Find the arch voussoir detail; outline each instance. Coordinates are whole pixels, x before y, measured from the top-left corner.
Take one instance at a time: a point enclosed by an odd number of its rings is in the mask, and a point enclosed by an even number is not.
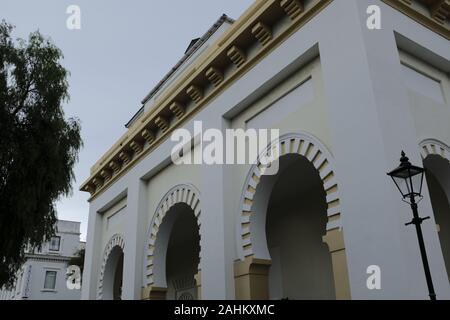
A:
[[[200,216],[201,212],[200,205],[200,193],[194,186],[187,184],[181,184],[172,188],[162,199],[157,208],[149,230],[146,259],[145,280],[147,286],[153,286],[155,282],[154,275],[155,248],[156,240],[158,236],[159,228],[169,210],[175,205],[179,203],[184,203],[192,209],[196,218],[197,224],[200,230]],[[201,246],[200,248],[200,258],[201,256]]]
[[[307,134],[302,134],[291,134],[280,137],[279,144],[279,157],[290,154],[297,154],[306,158],[315,167],[319,174],[323,184],[324,189],[326,193],[327,211],[328,216],[327,231],[341,228],[340,218],[341,212],[339,190],[331,155],[319,140]],[[251,221],[253,201],[258,186],[262,177],[262,165],[258,160],[257,164],[253,165],[248,176],[244,187],[240,218],[241,222],[241,240],[242,250],[244,258],[254,255],[251,232]],[[267,154],[269,150],[273,146],[269,146],[263,154]]]
[[[124,251],[125,247],[125,242],[122,235],[118,234],[114,234],[110,239],[107,244],[104,250],[102,258],[102,262],[100,270],[98,286],[97,295],[97,299],[101,300],[103,297],[103,283],[105,270],[108,259],[111,252],[114,248],[114,247],[118,246],[119,247]]]
[[[450,162],[450,147],[444,143],[438,140],[432,139],[427,139],[422,141],[419,145],[420,145],[420,150],[422,159],[424,160],[428,157],[432,155],[437,155],[445,159]]]

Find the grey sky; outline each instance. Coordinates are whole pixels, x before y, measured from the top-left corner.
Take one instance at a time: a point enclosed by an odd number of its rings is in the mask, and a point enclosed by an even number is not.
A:
[[[200,37],[224,12],[236,20],[254,0],[175,0],[169,1],[149,0],[145,1],[95,0],[41,0],[37,1],[13,0],[0,0],[0,18],[17,26],[14,36],[27,37],[28,33],[38,29],[45,35],[51,37],[55,44],[62,49],[65,57],[63,64],[72,73],[69,80],[71,100],[65,107],[66,116],[77,116],[82,121],[82,136],[85,144],[75,171],[77,180],[74,186],[73,196],[58,203],[58,218],[82,222],[82,240],[86,237],[88,214],[88,194],[78,191],[80,185],[89,175],[89,169],[103,154],[125,131],[124,125],[139,108],[142,99],[182,56],[191,39]],[[67,7],[73,4],[81,7],[81,30],[70,30],[66,28]]]

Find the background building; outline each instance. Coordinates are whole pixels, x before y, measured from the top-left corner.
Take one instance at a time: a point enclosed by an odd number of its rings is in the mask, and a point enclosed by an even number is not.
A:
[[[13,290],[0,290],[0,300],[79,300],[81,295],[81,290],[70,290],[67,286],[67,269],[70,259],[76,255],[80,249],[84,249],[85,243],[80,241],[80,223],[71,221],[58,220],[56,234],[48,243],[44,243],[41,250],[26,253],[26,261],[19,273]]]
[[[401,150],[405,150],[413,163],[424,165],[429,171],[419,207],[421,215],[431,217],[423,226],[429,261],[438,299],[449,299],[450,165],[450,29],[448,0],[266,0],[256,1],[235,23],[224,16],[201,38],[193,43],[180,61],[155,89],[144,98],[142,108],[127,125],[128,131],[91,169],[91,175],[81,188],[91,194],[88,232],[82,298],[87,299],[401,299],[428,299],[428,292],[414,228],[405,226],[411,219],[410,207],[402,202],[394,185],[386,173],[398,164]],[[169,138],[176,129],[183,128],[193,133],[194,121],[202,121],[203,129],[280,129],[280,156],[278,174],[262,175],[260,161],[243,165],[174,165],[170,153],[177,144]],[[373,288],[366,284],[373,266],[380,267],[381,287]],[[370,27],[376,13],[381,20],[381,29]]]

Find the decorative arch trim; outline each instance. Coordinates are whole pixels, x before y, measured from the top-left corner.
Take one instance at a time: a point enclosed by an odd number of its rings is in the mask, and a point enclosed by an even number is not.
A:
[[[200,193],[197,188],[189,184],[181,184],[174,187],[166,193],[158,205],[153,217],[148,233],[147,238],[148,239],[146,260],[145,265],[145,273],[146,285],[150,286],[154,285],[154,259],[155,245],[158,234],[159,228],[169,210],[175,205],[179,203],[185,203],[193,210],[199,229],[201,225],[200,218],[201,211],[200,202]],[[200,260],[201,258],[201,245],[200,247]],[[199,270],[200,268],[200,262],[199,264]]]
[[[424,160],[428,157],[432,155],[436,155],[440,156],[450,162],[450,147],[444,143],[438,140],[434,139],[428,139],[424,140],[419,144],[422,158]]]
[[[341,228],[341,223],[340,219],[341,213],[339,189],[333,164],[333,157],[326,147],[316,138],[309,134],[303,132],[288,134],[280,137],[279,142],[279,157],[290,154],[297,154],[302,156],[309,160],[314,166],[319,173],[326,195],[328,220],[327,227],[327,231]],[[241,199],[240,214],[240,219],[241,253],[244,258],[254,255],[252,240],[251,220],[253,203],[257,188],[262,176],[261,169],[263,168],[259,160],[251,168],[245,182]],[[262,154],[267,154],[271,147],[270,144]]]
[[[98,287],[97,297],[100,301],[103,297],[103,286],[104,274],[106,266],[109,256],[113,249],[117,246],[121,248],[124,252],[125,244],[124,240],[121,234],[114,234],[108,242],[104,250],[102,262],[100,270],[99,282]]]

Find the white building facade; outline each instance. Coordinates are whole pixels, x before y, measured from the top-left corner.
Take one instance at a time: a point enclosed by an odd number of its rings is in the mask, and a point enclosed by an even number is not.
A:
[[[41,250],[26,253],[26,261],[19,272],[17,279],[13,288],[9,290],[4,289],[0,291],[0,300],[79,300],[81,296],[81,288],[68,288],[67,283],[68,276],[67,271],[70,261],[85,244],[80,241],[80,222],[75,222],[62,220],[58,220],[57,225],[57,230],[55,236],[51,238],[49,242],[43,244]]]
[[[127,125],[129,131],[91,168],[91,176],[80,188],[91,193],[88,232],[82,294],[83,299],[426,299],[428,292],[414,227],[404,225],[411,220],[411,208],[404,203],[386,172],[398,165],[401,150],[405,151],[413,163],[423,165],[428,171],[419,210],[421,215],[432,217],[422,225],[433,280],[438,299],[450,299],[450,79],[450,5],[448,0],[425,1],[419,0],[267,0],[255,2],[235,23],[224,16],[199,40],[191,45],[182,60],[143,101],[143,107]],[[260,158],[253,164],[175,165],[170,156],[178,143],[170,138],[182,127],[192,133],[192,143],[179,154],[211,143],[212,138],[194,134],[194,128],[200,121],[203,130],[279,129],[280,156],[276,175],[263,175]],[[379,287],[366,284],[374,265],[379,271]],[[374,19],[380,19],[381,29],[372,28]],[[267,153],[274,144],[266,143]]]

